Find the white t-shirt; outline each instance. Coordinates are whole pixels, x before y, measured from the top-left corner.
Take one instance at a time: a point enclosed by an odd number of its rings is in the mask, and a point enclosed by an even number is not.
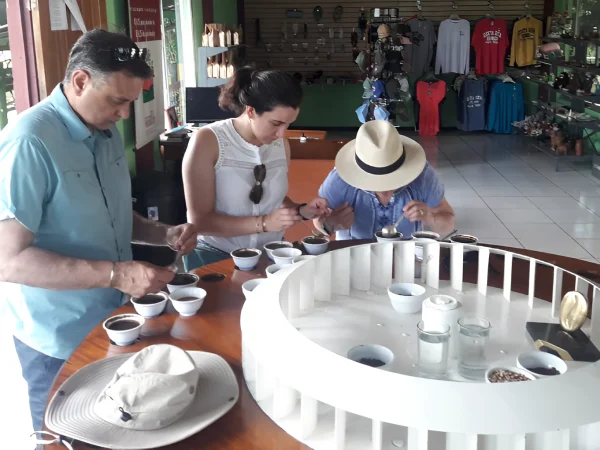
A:
[[[470,25],[468,21],[464,19],[445,19],[440,25],[438,35],[438,43],[435,68],[435,73],[454,73],[467,74],[469,70],[470,44]]]

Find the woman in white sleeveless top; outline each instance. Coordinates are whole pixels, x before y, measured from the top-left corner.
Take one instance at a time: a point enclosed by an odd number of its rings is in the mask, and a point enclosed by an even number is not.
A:
[[[288,184],[287,175],[290,156],[289,143],[283,137],[289,125],[297,119],[303,92],[298,82],[286,73],[272,70],[256,71],[250,68],[241,68],[221,90],[219,106],[234,111],[240,117],[216,122],[199,130],[191,137],[183,162],[183,175],[188,221],[196,226],[199,234],[199,245],[195,252],[184,259],[187,270],[228,258],[230,252],[240,248],[262,248],[266,243],[282,239],[285,230],[296,223],[323,215],[327,210],[327,202],[317,197],[308,204],[297,204],[287,197]]]

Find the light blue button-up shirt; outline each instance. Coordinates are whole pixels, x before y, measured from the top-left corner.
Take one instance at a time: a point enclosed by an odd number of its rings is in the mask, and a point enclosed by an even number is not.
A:
[[[413,200],[420,201],[432,208],[439,206],[444,197],[444,186],[440,182],[433,168],[427,162],[424,169],[414,181],[396,191],[387,206],[382,205],[374,192],[361,190],[351,186],[343,180],[335,169],[327,176],[319,191],[319,196],[328,200],[329,207],[334,209],[347,202],[354,209],[355,217],[354,222],[350,229],[337,232],[336,239],[340,240],[359,239],[375,239],[374,234],[385,226],[394,224],[403,214],[403,207]],[[396,229],[404,235],[404,238],[409,238],[413,232],[422,230],[422,222],[411,222],[407,220],[403,220]]]
[[[107,131],[96,131],[92,134],[71,108],[59,85],[49,97],[22,114],[0,133],[0,220],[15,219],[35,234],[33,246],[70,257],[94,260],[125,261],[132,259],[132,206],[130,178],[122,139],[115,127]],[[6,299],[7,309],[12,316],[15,336],[30,347],[55,358],[66,359],[96,325],[122,304],[122,293],[110,288],[73,291],[53,291],[21,285],[6,285],[2,287],[1,295]]]

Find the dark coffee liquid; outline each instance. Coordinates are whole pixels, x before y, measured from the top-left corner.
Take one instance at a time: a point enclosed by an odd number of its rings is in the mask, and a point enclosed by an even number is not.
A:
[[[304,243],[309,244],[317,244],[315,245],[322,244],[326,244],[327,242],[327,240],[320,238],[313,237],[309,237],[304,239]]]
[[[165,299],[164,297],[159,295],[153,294],[149,294],[147,295],[137,299],[135,299],[134,303],[135,303],[143,305],[149,305],[158,303],[164,301]]]
[[[180,286],[181,285],[186,285],[194,283],[197,279],[195,277],[189,274],[176,274],[172,281],[168,284]]]
[[[187,296],[189,297],[185,297],[175,300],[178,301],[193,301],[198,300],[198,297],[197,297]]]
[[[400,234],[398,231],[390,236],[385,236],[386,239],[392,238],[396,238],[400,236]],[[376,231],[376,236],[381,238],[384,237],[381,231],[377,232]]]
[[[527,370],[536,374],[547,376],[561,375],[560,374],[560,373],[556,368],[552,367],[536,367],[532,368],[528,368]]]
[[[386,364],[382,361],[378,359],[374,358],[361,358],[358,362],[365,365],[376,368],[384,365]]]
[[[268,244],[264,247],[270,250],[274,250],[284,248],[288,248],[289,246],[289,245],[278,243],[274,244]],[[238,256],[237,254],[236,256]]]
[[[137,327],[140,325],[138,321],[132,320],[125,319],[121,320],[118,320],[107,325],[107,328],[112,330],[119,331],[123,331],[132,329]]]
[[[412,235],[416,238],[420,238],[435,239],[438,237],[435,235],[430,234],[426,233],[415,233]]]
[[[471,244],[475,243],[476,242],[475,239],[471,238],[463,237],[456,237],[452,238],[452,241],[456,243]]]
[[[239,251],[234,251],[233,254],[236,257],[245,258],[249,258],[257,256],[257,254],[255,251],[247,250],[237,250]]]

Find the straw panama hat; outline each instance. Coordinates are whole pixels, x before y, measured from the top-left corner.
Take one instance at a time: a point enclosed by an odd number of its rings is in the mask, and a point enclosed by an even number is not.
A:
[[[358,131],[356,139],[346,144],[337,154],[335,164],[338,173],[345,182],[352,186],[363,190],[379,192],[395,190],[412,182],[420,175],[426,165],[426,157],[423,148],[415,141],[399,134],[393,125],[387,121],[381,120],[373,120],[362,125]]]
[[[234,406],[239,396],[239,388],[235,375],[227,362],[218,355],[197,351],[184,351],[176,347],[164,344],[150,346],[135,354],[125,354],[100,360],[82,368],[63,383],[48,405],[45,416],[45,423],[48,429],[62,436],[103,448],[126,450],[154,449],[181,441],[205,428],[224,415]]]

